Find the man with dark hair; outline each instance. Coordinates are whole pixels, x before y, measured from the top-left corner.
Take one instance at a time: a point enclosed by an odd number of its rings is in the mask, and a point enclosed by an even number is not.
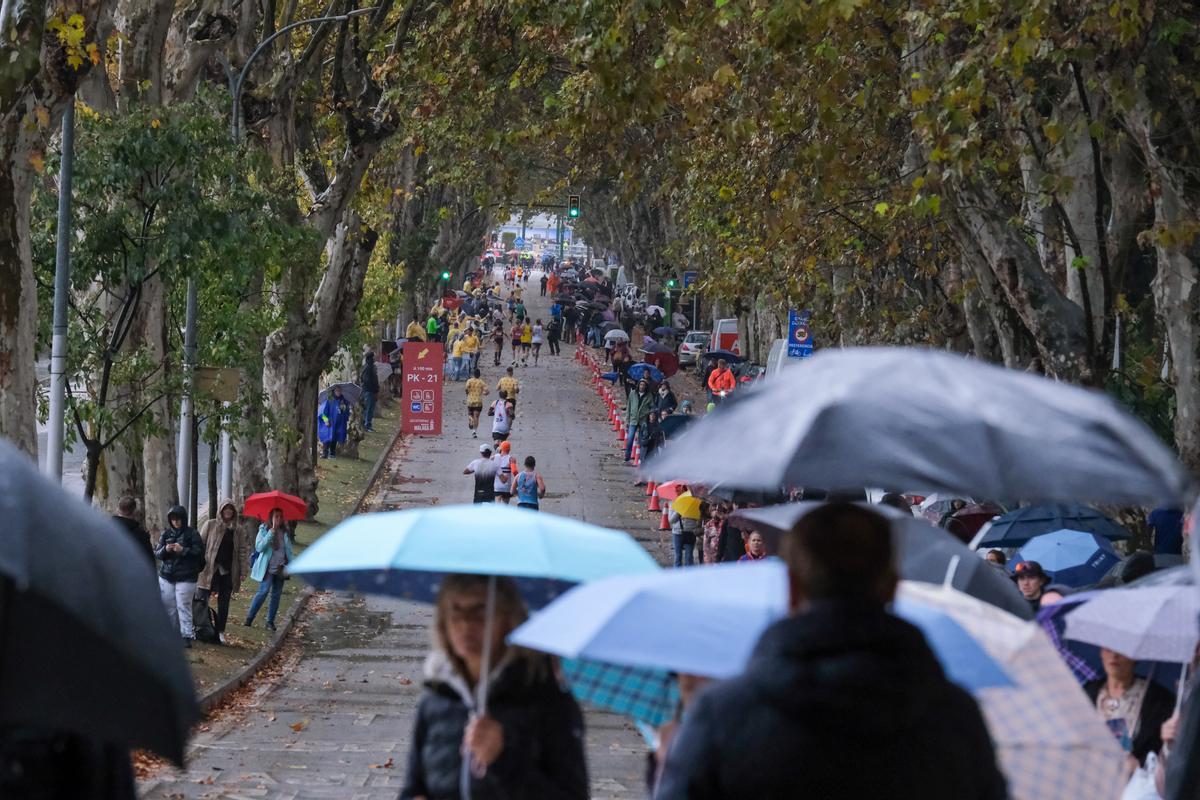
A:
[[[130,536],[139,550],[145,554],[152,568],[156,566],[154,551],[148,531],[136,520],[137,503],[133,497],[127,495],[120,498],[117,505],[117,513],[113,518]]]
[[[788,568],[791,615],[768,628],[759,641],[744,674],[707,690],[693,703],[670,750],[658,795],[659,800],[811,797],[826,800],[915,797],[925,800],[1002,800],[1008,794],[982,716],[971,695],[949,682],[918,629],[887,612],[897,584],[888,521],[868,508],[835,502],[806,514],[783,539],[780,553]]]

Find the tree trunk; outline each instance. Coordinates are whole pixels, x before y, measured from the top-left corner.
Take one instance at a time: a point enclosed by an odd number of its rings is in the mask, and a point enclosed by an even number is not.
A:
[[[298,495],[308,503],[310,514],[317,513],[316,477],[311,456],[319,381],[342,336],[353,326],[367,268],[377,237],[355,212],[349,210],[327,245],[325,272],[308,308],[298,312],[293,301],[284,326],[268,335],[266,343],[263,380],[269,403],[276,417],[276,428],[268,443],[268,478],[273,488]]]

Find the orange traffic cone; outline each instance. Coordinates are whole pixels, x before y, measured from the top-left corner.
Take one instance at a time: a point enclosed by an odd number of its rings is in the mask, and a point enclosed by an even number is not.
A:
[[[640,442],[635,440],[632,455],[633,463],[635,467],[640,467]]]
[[[653,481],[649,481],[647,484],[647,488],[646,493],[648,497],[655,494],[657,484]]]
[[[624,425],[618,417],[618,441],[623,444],[626,442],[626,433]]]
[[[671,529],[668,514],[668,505],[663,505],[658,531],[667,531]]]
[[[657,492],[653,492],[650,496],[650,499],[648,505],[648,510],[653,511],[660,511],[662,510]]]

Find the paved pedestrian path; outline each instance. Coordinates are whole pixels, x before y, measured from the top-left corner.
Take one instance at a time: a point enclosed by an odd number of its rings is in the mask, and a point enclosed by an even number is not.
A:
[[[279,682],[260,688],[250,704],[212,721],[195,737],[186,773],[166,772],[144,783],[144,798],[329,798],[371,800],[396,797],[402,784],[412,722],[420,690],[420,667],[430,643],[431,607],[386,599],[323,595],[298,635],[300,647],[286,660]],[[512,452],[520,460],[533,453],[548,486],[544,510],[632,532],[662,564],[668,559],[669,539],[654,530],[657,522],[645,508],[645,496],[633,488],[633,470],[623,464],[602,407],[567,346],[557,358],[543,353],[541,364],[516,370],[521,383]],[[375,510],[471,501],[472,479],[461,472],[483,441],[490,441],[490,419],[482,417],[480,439],[472,439],[467,428],[463,383],[447,384],[442,437],[409,439],[376,500]],[[644,798],[643,778],[646,747],[628,720],[609,713],[587,712],[587,746],[593,798]],[[548,306],[531,279],[525,302],[534,316],[548,319]],[[493,388],[504,369],[492,367],[488,349],[482,362],[483,377]]]

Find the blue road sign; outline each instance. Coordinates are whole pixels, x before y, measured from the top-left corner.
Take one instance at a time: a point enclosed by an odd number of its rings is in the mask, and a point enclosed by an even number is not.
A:
[[[517,236],[514,241],[514,247],[518,249],[522,249],[525,244],[525,240],[522,236]]]
[[[798,311],[792,308],[789,312],[788,345],[787,357],[798,358],[805,358],[811,356],[813,352],[813,341],[810,326],[811,310]]]
[[[687,289],[697,282],[698,278],[698,271],[694,270],[691,270],[682,272],[682,285],[684,289]]]

